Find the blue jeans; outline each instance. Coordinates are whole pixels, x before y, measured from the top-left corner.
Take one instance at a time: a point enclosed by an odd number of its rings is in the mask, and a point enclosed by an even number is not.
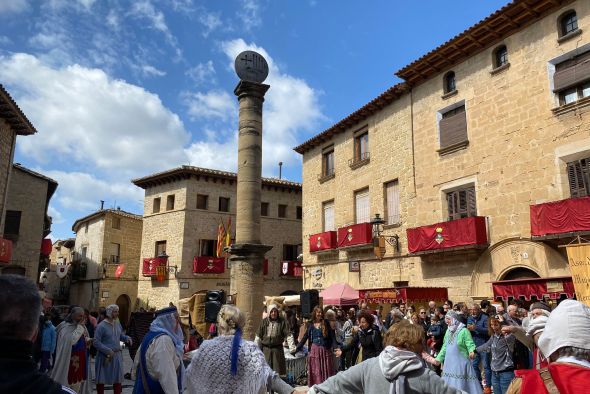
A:
[[[492,386],[494,394],[505,394],[510,384],[515,376],[514,371],[510,371],[498,372],[492,372]]]
[[[481,361],[483,368],[487,387],[490,387],[492,383],[492,373],[490,365],[491,361],[490,353],[484,352],[486,353],[479,353],[475,352],[475,357],[472,361],[473,368],[474,368],[478,378],[481,382],[481,375],[479,367]]]

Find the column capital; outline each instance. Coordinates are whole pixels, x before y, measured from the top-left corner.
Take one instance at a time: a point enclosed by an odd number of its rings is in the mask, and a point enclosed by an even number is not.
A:
[[[263,257],[265,253],[272,249],[274,246],[259,244],[244,243],[240,244],[233,244],[227,249],[230,254],[231,255],[229,259],[230,261],[237,260],[241,260],[245,258],[258,257]]]
[[[264,101],[264,96],[267,91],[270,87],[269,85],[241,80],[238,84],[234,90],[234,94],[237,96],[239,100],[244,97],[249,96],[253,96],[258,98]]]

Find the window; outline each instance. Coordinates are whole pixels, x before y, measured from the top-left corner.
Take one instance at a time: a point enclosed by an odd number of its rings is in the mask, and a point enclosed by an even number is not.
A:
[[[503,66],[507,64],[508,64],[508,54],[506,45],[502,45],[500,46],[494,50],[494,55],[493,64],[494,68],[502,67]]]
[[[278,207],[278,217],[281,218],[286,218],[287,216],[287,205],[279,204]]]
[[[439,123],[440,141],[440,150],[443,151],[461,146],[466,145],[468,141],[467,134],[467,129],[465,108],[464,104],[441,113],[441,118]]]
[[[81,249],[81,258],[84,262],[86,260],[87,254],[87,246],[83,246]]]
[[[222,212],[229,212],[230,210],[230,198],[223,197],[219,197],[219,211]]]
[[[446,193],[448,212],[448,221],[469,217],[476,216],[476,211],[475,188],[473,186]]]
[[[10,236],[14,237],[19,235],[20,231],[21,215],[22,211],[17,211],[7,210],[5,216],[4,236],[10,237]]]
[[[293,245],[285,244],[283,246],[283,261],[296,261],[300,253],[301,255],[301,244],[297,245]]]
[[[570,191],[571,197],[582,197],[590,195],[590,157],[567,163],[567,171]]]
[[[334,147],[332,146],[323,152],[322,157],[322,177],[326,177],[334,175]]]
[[[113,217],[112,220],[112,228],[115,229],[120,229],[121,227],[121,218],[119,217]]]
[[[207,195],[197,194],[197,203],[196,208],[205,210],[208,209],[208,197]]]
[[[157,197],[159,198],[154,198],[153,201],[152,213],[156,213],[160,212],[161,198]]]
[[[323,231],[335,231],[334,214],[334,204],[333,200],[328,202],[324,202],[323,205]]]
[[[175,195],[168,195],[167,198],[166,209],[167,211],[172,210],[174,210],[175,200]]]
[[[369,189],[365,189],[355,193],[355,211],[356,215],[355,217],[356,223],[365,223],[370,221],[369,204]]]
[[[111,243],[110,246],[110,263],[119,263],[120,261],[120,244],[116,243]]]
[[[399,185],[397,180],[395,180],[385,184],[385,195],[386,199],[385,203],[386,221],[388,225],[398,224],[400,221],[400,211],[399,206],[400,202],[399,189]]]
[[[301,206],[297,206],[296,209],[296,218],[301,220],[302,218],[302,208]]]
[[[449,71],[444,75],[443,80],[443,91],[445,94],[453,92],[456,90],[455,74],[453,71]]]
[[[555,66],[554,83],[554,90],[559,96],[559,101],[560,105],[568,104],[589,96],[590,96],[590,51],[577,55],[570,59],[560,63]]]
[[[216,249],[217,245],[217,241],[213,240],[201,239],[200,242],[200,256],[204,256],[215,257],[216,255],[217,250]]]
[[[156,241],[155,246],[155,257],[157,257],[164,254],[166,251],[166,241]]]
[[[560,37],[567,35],[577,30],[578,30],[577,15],[575,11],[569,11],[563,15],[560,19]]]
[[[261,216],[268,216],[269,208],[269,203],[265,202],[261,202]]]
[[[369,159],[369,145],[368,147],[369,136],[368,131],[365,131],[360,134],[356,135],[354,141],[354,162],[357,162]]]

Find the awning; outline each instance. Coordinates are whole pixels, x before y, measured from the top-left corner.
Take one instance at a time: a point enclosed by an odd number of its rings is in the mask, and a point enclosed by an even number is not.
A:
[[[492,282],[494,298],[500,298],[504,300],[511,298],[518,299],[522,297],[526,300],[530,300],[534,296],[539,300],[546,296],[552,299],[558,299],[561,295],[565,295],[569,298],[573,298],[575,294],[573,283],[571,277],[553,277],[551,278],[533,278],[510,280],[498,281]]]
[[[404,302],[429,301],[443,301],[448,299],[448,289],[440,287],[399,287],[397,288],[367,289],[359,291],[359,298],[364,300],[369,303],[382,304],[380,303],[387,304]]]
[[[320,292],[320,296],[322,299],[324,305],[354,305],[358,302],[359,296],[359,292],[347,284],[345,283],[337,283],[332,285]]]

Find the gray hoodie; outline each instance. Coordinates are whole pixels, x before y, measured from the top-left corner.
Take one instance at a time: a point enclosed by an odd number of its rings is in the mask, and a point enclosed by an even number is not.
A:
[[[315,385],[310,389],[309,394],[382,394],[386,393],[397,394],[431,393],[436,394],[456,394],[465,392],[449,386],[438,376],[426,367],[421,358],[413,352],[398,349],[392,346],[387,346],[379,356],[365,361],[328,379],[321,384]]]

